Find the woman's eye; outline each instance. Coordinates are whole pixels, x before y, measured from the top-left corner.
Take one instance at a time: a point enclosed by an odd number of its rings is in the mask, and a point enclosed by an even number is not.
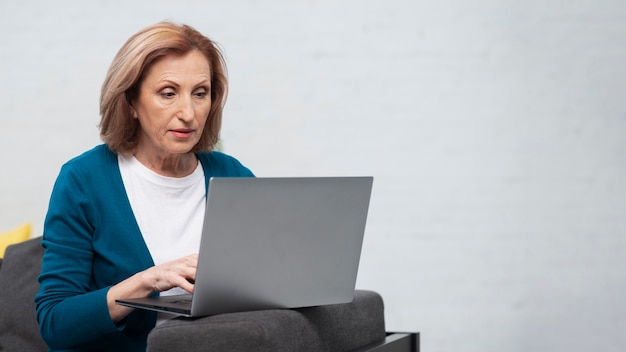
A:
[[[165,91],[160,93],[161,95],[162,96],[166,98],[170,98],[174,96],[175,94],[174,92],[170,91]]]
[[[195,93],[194,93],[196,97],[200,98],[204,98],[207,94],[207,92],[203,90],[204,91],[198,91]]]

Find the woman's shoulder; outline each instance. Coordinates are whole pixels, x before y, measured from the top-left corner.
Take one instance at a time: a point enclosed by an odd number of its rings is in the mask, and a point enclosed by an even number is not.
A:
[[[67,161],[62,167],[61,173],[68,172],[77,172],[81,174],[88,174],[92,176],[96,176],[100,175],[113,166],[117,165],[117,155],[108,148],[105,144],[101,144],[74,157]]]
[[[78,192],[78,188],[85,192],[94,192],[94,190],[105,190],[110,191],[117,183],[121,184],[121,178],[117,164],[117,155],[111,151],[104,145],[99,145],[78,155],[72,158],[62,165],[55,183],[55,189],[64,190],[71,192]]]
[[[104,144],[100,144],[72,158],[65,163],[66,165],[70,164],[76,164],[78,165],[104,163],[112,161],[117,159],[117,155],[113,152]]]
[[[211,176],[253,176],[253,173],[237,159],[232,156],[219,151],[214,151],[210,152],[206,152],[198,153],[197,155],[202,164],[206,175]]]

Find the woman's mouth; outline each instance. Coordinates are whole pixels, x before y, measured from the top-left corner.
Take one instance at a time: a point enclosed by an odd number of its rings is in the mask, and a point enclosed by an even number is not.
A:
[[[193,129],[174,129],[172,130],[169,131],[177,138],[182,139],[187,139],[192,136],[192,135],[194,131]]]

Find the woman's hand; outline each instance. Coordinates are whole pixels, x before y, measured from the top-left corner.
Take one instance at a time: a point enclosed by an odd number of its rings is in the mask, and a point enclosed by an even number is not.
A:
[[[172,288],[179,287],[189,292],[193,292],[198,260],[198,254],[191,254],[173,261],[149,268],[132,276],[125,280],[111,287],[107,294],[107,302],[111,319],[116,323],[120,321],[131,312],[133,308],[122,306],[115,303],[116,299],[143,297],[147,297],[153,292],[160,292],[168,290]]]
[[[192,294],[194,287],[193,283],[195,279],[198,259],[198,254],[192,254],[158,266],[152,267],[142,272],[143,280],[147,283],[150,290],[148,294],[154,291],[159,292],[165,291],[175,287],[179,287]]]

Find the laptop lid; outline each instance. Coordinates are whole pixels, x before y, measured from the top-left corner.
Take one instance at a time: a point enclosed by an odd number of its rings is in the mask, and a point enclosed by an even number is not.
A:
[[[210,178],[207,203],[194,291],[189,316],[199,316],[238,311],[279,308],[296,308],[349,302],[353,299],[373,181],[372,177],[286,177],[282,178]],[[142,306],[151,310],[159,308]]]

